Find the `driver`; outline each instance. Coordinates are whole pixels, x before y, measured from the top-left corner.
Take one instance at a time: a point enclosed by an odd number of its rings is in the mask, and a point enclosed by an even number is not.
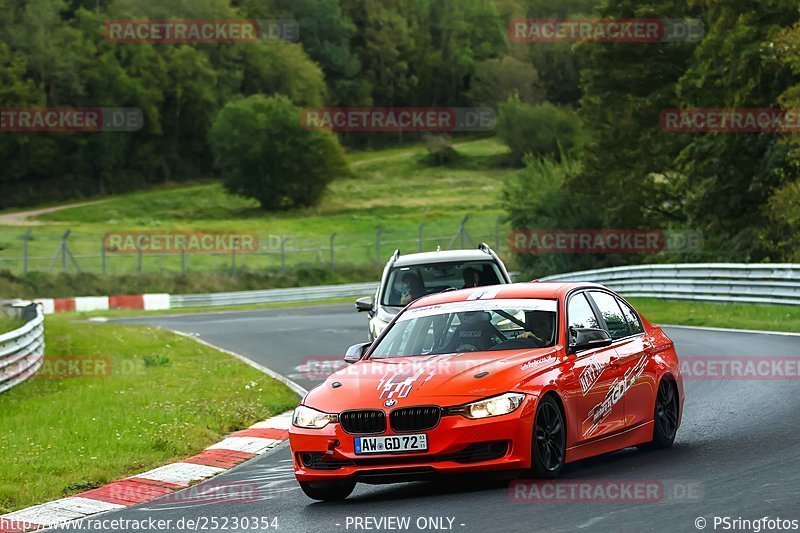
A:
[[[526,331],[517,336],[517,338],[532,339],[540,343],[542,347],[550,345],[553,341],[554,329],[554,324],[555,314],[548,311],[528,311],[525,313],[526,321]]]

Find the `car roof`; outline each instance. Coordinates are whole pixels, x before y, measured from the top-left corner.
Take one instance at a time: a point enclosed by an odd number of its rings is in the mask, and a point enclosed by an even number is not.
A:
[[[487,252],[477,249],[471,250],[451,250],[428,252],[416,253],[404,255],[400,255],[394,263],[394,267],[405,267],[423,264],[453,262],[483,260],[493,260],[493,257]]]
[[[413,302],[409,307],[419,307],[478,299],[557,299],[562,298],[572,290],[582,288],[607,289],[601,285],[593,283],[579,282],[542,282],[535,281],[531,282],[502,285],[485,286],[444,292],[422,297]]]

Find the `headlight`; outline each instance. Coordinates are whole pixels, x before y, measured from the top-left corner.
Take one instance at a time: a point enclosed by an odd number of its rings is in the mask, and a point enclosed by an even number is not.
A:
[[[521,404],[525,396],[524,394],[514,393],[507,393],[501,395],[465,405],[458,411],[466,417],[473,419],[481,419],[489,417],[504,415],[515,411]]]
[[[302,405],[296,408],[293,415],[293,425],[303,428],[310,429],[320,429],[324,427],[329,423],[338,421],[338,415],[325,413],[316,410]]]

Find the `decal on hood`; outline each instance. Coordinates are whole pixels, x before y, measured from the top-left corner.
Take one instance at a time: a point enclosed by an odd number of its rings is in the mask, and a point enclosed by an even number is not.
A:
[[[554,359],[553,355],[544,356],[528,361],[521,365],[520,369],[523,371],[527,370],[541,363]]]
[[[436,374],[440,363],[452,357],[452,354],[431,358],[422,365],[400,365],[398,368],[385,373],[378,383],[376,390],[380,391],[379,399],[400,399],[405,398],[409,395],[416,384],[422,385],[433,378]]]

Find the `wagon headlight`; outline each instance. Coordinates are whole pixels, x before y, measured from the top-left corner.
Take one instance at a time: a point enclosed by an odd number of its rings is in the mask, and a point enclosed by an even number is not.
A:
[[[508,414],[516,410],[521,404],[525,396],[524,394],[516,393],[507,393],[501,395],[464,405],[459,410],[460,414],[468,418],[475,419],[480,419]]]
[[[301,428],[312,429],[320,429],[324,427],[329,423],[336,422],[338,421],[338,415],[321,412],[311,408],[301,405],[296,408],[293,415],[293,425]]]

